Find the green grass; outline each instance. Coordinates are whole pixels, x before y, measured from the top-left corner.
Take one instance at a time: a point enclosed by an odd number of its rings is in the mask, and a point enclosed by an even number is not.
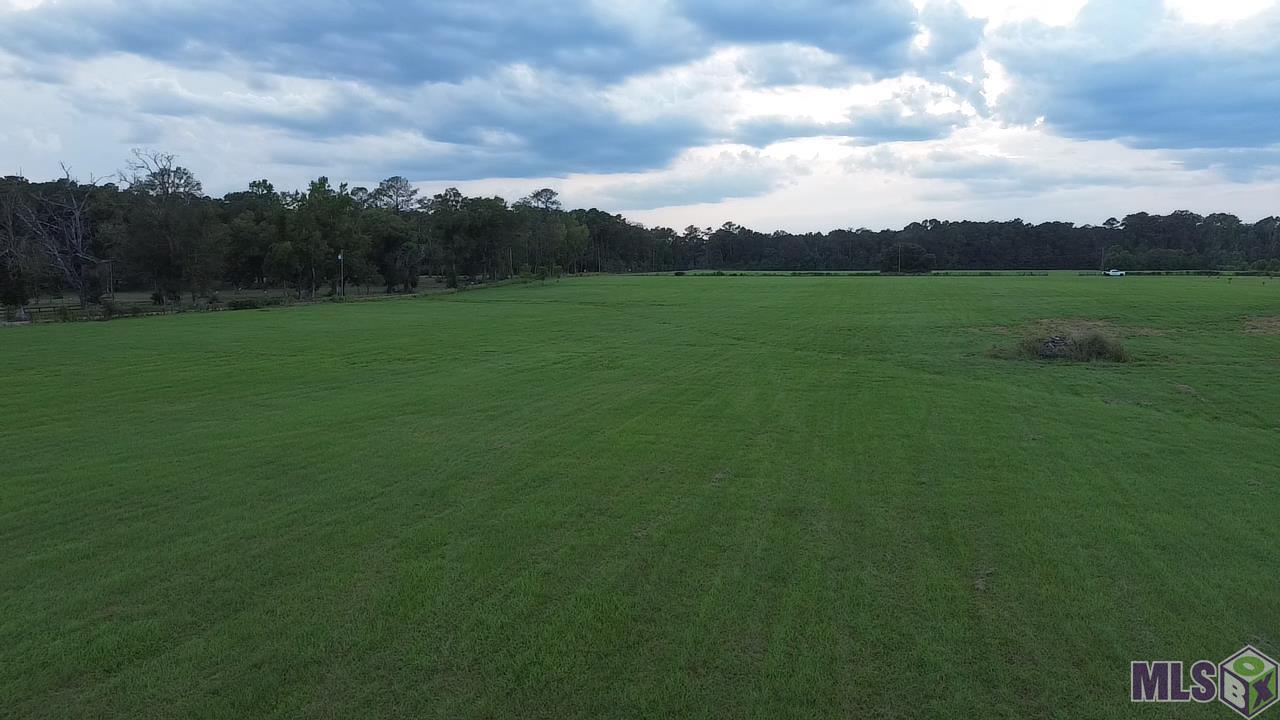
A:
[[[1057,275],[1025,278],[596,277],[398,301],[0,329],[3,428],[0,437],[0,716],[189,718],[979,717],[1001,718],[1230,717],[1222,706],[1130,706],[1127,697],[1130,659],[1222,659],[1247,642],[1279,655],[1280,336],[1244,333],[1244,317],[1280,315],[1280,282],[1254,278],[1094,278]],[[1125,337],[1131,363],[1074,364],[993,359],[990,348],[1015,344],[1021,328],[1056,318],[1103,320]]]

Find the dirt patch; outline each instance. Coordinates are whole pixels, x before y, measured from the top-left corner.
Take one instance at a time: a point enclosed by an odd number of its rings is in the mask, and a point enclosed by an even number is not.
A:
[[[1006,336],[1014,335],[1059,336],[1066,337],[1096,332],[1116,337],[1132,337],[1161,336],[1167,334],[1164,330],[1154,327],[1130,325],[1116,325],[1111,320],[1094,319],[1079,317],[1038,319],[1018,325],[1007,325],[976,326],[969,328],[977,332]]]
[[[992,582],[994,573],[994,568],[981,568],[975,573],[975,577],[973,583],[974,590],[979,593],[983,593],[987,592]]]
[[[1280,335],[1280,316],[1271,316],[1267,317],[1256,317],[1246,318],[1244,326],[1246,334],[1265,335]]]
[[[1190,386],[1183,384],[1175,384],[1175,388],[1181,393],[1190,396],[1199,400],[1204,401],[1204,399],[1199,392]]]
[[[1104,404],[1114,406],[1150,407],[1152,405],[1149,402],[1138,400],[1115,398],[1110,398],[1108,399],[1104,399]]]
[[[1094,332],[1123,337],[1158,336],[1164,335],[1165,331],[1157,328],[1144,326],[1127,326],[1117,325],[1108,320],[1091,319],[1082,317],[1069,317],[1065,318],[1053,318],[1036,320],[1029,324],[1029,329],[1035,332],[1050,335],[1079,335]]]
[[[983,326],[971,328],[972,330],[986,334],[1010,335],[1014,333],[1016,329],[1012,326],[1006,325],[997,325],[993,326]]]

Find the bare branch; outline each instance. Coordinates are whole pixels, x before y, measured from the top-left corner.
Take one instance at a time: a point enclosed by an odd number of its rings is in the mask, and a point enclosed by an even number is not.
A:
[[[89,220],[91,197],[90,186],[78,184],[71,176],[69,168],[63,165],[64,177],[54,192],[36,192],[29,195],[28,201],[19,203],[15,213],[30,232],[35,245],[51,267],[57,271],[65,285],[77,293],[82,304],[86,302],[91,270],[100,262],[92,250],[92,230]]]

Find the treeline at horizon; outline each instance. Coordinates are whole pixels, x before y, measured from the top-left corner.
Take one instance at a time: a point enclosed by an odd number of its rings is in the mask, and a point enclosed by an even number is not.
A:
[[[838,229],[823,233],[763,233],[729,222],[716,229],[647,227],[602,210],[564,210],[555,191],[544,188],[511,203],[500,197],[466,197],[454,188],[426,198],[403,177],[390,177],[375,188],[336,186],[322,176],[302,191],[278,191],[265,178],[217,199],[205,195],[197,177],[168,154],[138,151],[125,171],[107,181],[80,182],[70,176],[38,183],[17,176],[0,177],[0,303],[20,307],[35,297],[74,293],[84,305],[95,303],[111,290],[150,290],[156,303],[171,303],[223,288],[289,288],[303,298],[332,293],[345,285],[394,292],[413,292],[422,276],[441,276],[448,283],[593,272],[625,273],[707,269],[747,270],[920,272],[930,270],[1080,270],[1084,269],[1280,271],[1280,216],[1247,223],[1230,214],[1199,215],[1185,210],[1162,216],[1139,212],[1095,226],[1058,222],[924,220],[898,230]]]

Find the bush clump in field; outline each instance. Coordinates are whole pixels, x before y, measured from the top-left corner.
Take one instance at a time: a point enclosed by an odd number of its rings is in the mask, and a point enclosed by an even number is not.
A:
[[[1018,344],[1016,356],[1024,359],[1045,360],[1068,360],[1078,362],[1128,362],[1130,357],[1122,342],[1101,332],[1095,330],[1063,335],[1035,336],[1025,338]]]

